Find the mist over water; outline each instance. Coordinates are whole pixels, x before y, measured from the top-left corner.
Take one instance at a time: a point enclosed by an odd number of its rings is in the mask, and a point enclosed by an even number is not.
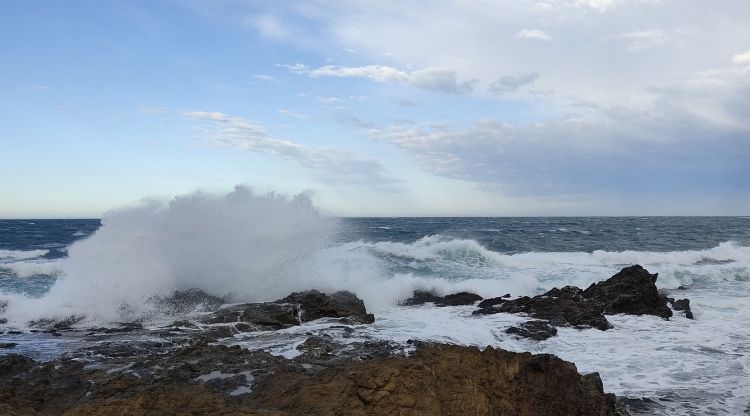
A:
[[[288,197],[275,194],[257,195],[247,188],[237,187],[233,192],[223,195],[196,193],[166,201],[150,201],[109,213],[102,220],[102,226],[94,234],[71,245],[68,250],[68,257],[56,263],[60,272],[56,281],[47,294],[35,300],[16,296],[9,300],[8,319],[15,320],[43,317],[63,317],[73,315],[85,315],[89,320],[114,321],[137,318],[145,313],[154,312],[153,297],[168,295],[179,289],[195,288],[231,301],[263,301],[285,296],[292,290],[308,287],[319,276],[304,266],[313,263],[321,264],[321,259],[314,259],[330,240],[336,224],[334,219],[320,215],[306,194]]]

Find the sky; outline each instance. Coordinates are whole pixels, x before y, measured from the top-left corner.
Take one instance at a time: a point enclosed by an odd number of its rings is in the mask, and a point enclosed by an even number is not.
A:
[[[264,1],[214,0],[42,1],[3,1],[0,28],[0,218],[91,218],[146,198],[165,198],[194,191],[227,192],[239,183],[261,192],[310,193],[323,212],[344,216],[705,215],[749,215],[750,206],[750,2],[746,0],[624,0],[366,1],[348,0]]]

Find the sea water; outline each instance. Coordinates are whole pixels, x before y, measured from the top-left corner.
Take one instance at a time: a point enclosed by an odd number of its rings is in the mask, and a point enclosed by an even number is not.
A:
[[[0,220],[0,295],[8,328],[23,329],[32,319],[82,316],[85,323],[103,324],[131,319],[159,320],[158,304],[151,299],[182,288],[193,287],[234,302],[275,300],[297,289],[350,290],[358,294],[376,316],[375,324],[355,327],[354,332],[343,332],[331,322],[319,321],[282,331],[246,334],[230,342],[290,357],[312,331],[337,336],[343,343],[373,338],[394,341],[423,340],[553,354],[577,364],[580,372],[600,372],[606,391],[634,399],[649,399],[643,414],[743,414],[750,404],[750,243],[750,217],[383,218],[333,218],[320,214],[305,195],[294,198],[255,194],[241,187],[226,196],[195,194],[164,202],[152,202],[110,213],[101,220]],[[444,294],[464,290],[486,297],[532,295],[563,285],[589,286],[634,263],[660,274],[656,285],[676,298],[690,298],[695,320],[678,313],[668,321],[652,316],[609,316],[613,330],[560,328],[557,336],[541,342],[518,339],[505,333],[505,328],[528,319],[518,315],[471,316],[474,307],[397,306],[416,288]],[[64,343],[25,334],[13,336],[30,351],[64,349]]]

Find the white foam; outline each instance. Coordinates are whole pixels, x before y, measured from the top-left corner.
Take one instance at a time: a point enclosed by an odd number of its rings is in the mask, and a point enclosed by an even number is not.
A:
[[[39,249],[35,250],[0,250],[0,261],[9,260],[18,260],[31,259],[40,257],[44,256],[49,253],[49,250]]]
[[[58,276],[62,271],[61,265],[59,260],[51,260],[47,261],[39,260],[31,260],[29,261],[22,261],[10,263],[0,263],[0,270],[8,272],[19,278],[29,278],[40,275],[51,276]]]

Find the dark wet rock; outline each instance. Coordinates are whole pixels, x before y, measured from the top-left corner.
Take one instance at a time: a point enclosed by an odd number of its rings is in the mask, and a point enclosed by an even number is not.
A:
[[[8,333],[7,334],[11,335],[15,335],[24,334],[22,333],[24,332],[15,330],[11,330],[6,332]]]
[[[553,289],[541,295],[504,301],[497,298],[480,305],[480,309],[474,312],[475,315],[502,313],[525,313],[533,317],[546,320],[553,326],[591,327],[604,330],[612,327],[603,314],[617,314],[621,313],[639,315],[648,314],[668,318],[673,314],[667,303],[667,296],[659,294],[655,284],[658,274],[651,274],[640,266],[636,265],[625,268],[607,280],[593,284],[584,290],[571,286]]]
[[[7,324],[7,319],[5,318],[0,318],[0,325],[4,325]]]
[[[374,322],[374,315],[367,313],[364,302],[351,292],[345,291],[339,291],[329,295],[314,290],[302,292],[295,292],[284,298],[276,301],[280,303],[296,304],[300,307],[299,317],[300,321],[305,322],[323,318],[346,318],[354,323],[363,323],[368,324]]]
[[[690,304],[690,299],[678,299],[680,300],[675,300],[671,302],[673,309],[677,311],[684,311],[685,315],[688,319],[694,319],[691,309]]]
[[[411,306],[420,305],[431,302],[433,303],[441,301],[442,297],[436,295],[430,292],[421,290],[414,290],[412,296],[400,303],[405,306]]]
[[[295,348],[308,356],[317,358],[324,356],[332,355],[337,349],[336,343],[332,340],[330,336],[312,336]]]
[[[478,305],[479,309],[487,309],[501,304],[509,300],[504,296],[502,297],[488,298],[481,301]]]
[[[535,320],[536,321],[530,321],[524,322],[517,326],[510,327],[504,332],[520,337],[527,338],[539,341],[545,340],[556,335],[557,335],[557,329],[549,324],[548,322]]]
[[[243,304],[226,307],[213,312],[203,319],[204,321],[211,324],[222,323],[236,323],[243,322],[252,324],[263,330],[287,328],[296,325],[300,323],[297,316],[298,313],[296,305],[271,303],[254,303],[252,304]]]
[[[602,330],[610,329],[611,325],[603,315],[604,307],[599,303],[590,301],[583,297],[579,288],[568,286],[561,289],[555,288],[541,295],[533,297],[525,296],[517,299],[509,300],[503,303],[474,311],[475,315],[502,313],[524,313],[536,318],[545,320],[555,326],[592,327]]]
[[[582,296],[591,301],[601,303],[604,307],[604,313],[609,314],[654,315],[667,319],[672,316],[672,311],[667,305],[666,299],[661,297],[655,284],[658,274],[652,274],[638,264],[623,269],[612,277],[602,282],[594,283],[582,292]]]
[[[330,295],[312,290],[304,292],[295,292],[284,298],[273,302],[232,305],[219,309],[202,318],[203,322],[209,324],[230,324],[229,329],[218,329],[214,331],[229,331],[228,337],[233,333],[237,333],[264,330],[277,330],[299,325],[304,322],[325,318],[340,318],[344,324],[365,324],[374,322],[374,316],[367,312],[363,301],[350,292],[341,291]],[[204,334],[209,337],[224,335],[220,333]]]
[[[458,292],[460,293],[451,294],[444,296],[441,301],[436,302],[436,306],[454,306],[471,305],[483,299],[481,296],[472,293],[466,292]]]
[[[9,349],[14,348],[18,345],[17,343],[9,342],[7,343],[3,342],[1,343],[0,344],[0,349]]]
[[[35,365],[35,361],[22,355],[16,354],[0,355],[0,380],[14,376],[28,371]]]
[[[433,303],[437,306],[457,306],[474,304],[475,302],[484,299],[480,296],[469,292],[460,292],[443,296],[438,296],[430,292],[419,290],[415,290],[411,297],[400,303],[405,306],[410,306],[419,305],[427,303]]]

